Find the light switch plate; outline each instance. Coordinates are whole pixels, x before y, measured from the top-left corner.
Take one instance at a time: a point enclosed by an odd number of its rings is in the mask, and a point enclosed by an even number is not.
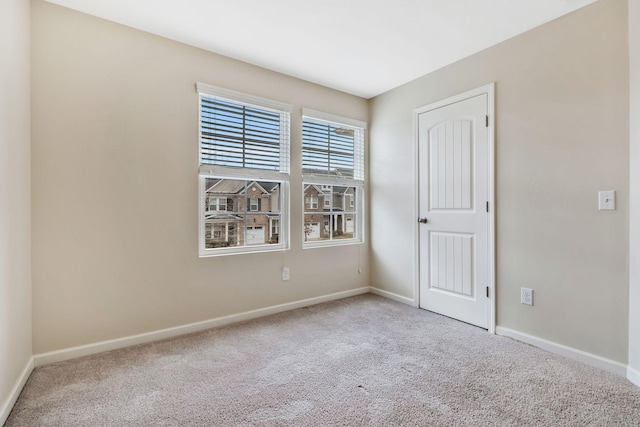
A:
[[[599,210],[615,210],[615,191],[599,191],[598,196],[598,202]]]

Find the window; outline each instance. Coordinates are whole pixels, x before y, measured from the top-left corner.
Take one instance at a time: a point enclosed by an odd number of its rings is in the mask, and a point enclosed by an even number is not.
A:
[[[196,86],[199,96],[200,146],[200,166],[199,170],[200,192],[200,256],[209,256],[286,249],[289,245],[288,238],[281,231],[288,230],[289,158],[290,106],[276,102],[199,83]],[[277,232],[272,232],[275,221]]]
[[[311,196],[307,196],[305,197],[307,209],[318,209],[318,199],[317,195],[313,195]]]
[[[323,199],[324,197],[324,203],[323,205],[325,209],[328,208],[330,208],[331,204],[331,189],[329,188],[324,188],[325,187],[330,187],[328,186],[323,186],[323,192],[324,194]]]
[[[212,238],[219,241],[222,240],[226,240],[226,228],[224,224],[214,224],[213,229],[213,233]]]
[[[277,241],[279,238],[279,219],[277,218],[270,218],[270,235],[269,237],[271,241]]]
[[[303,215],[304,247],[324,246],[334,244],[358,243],[363,241],[363,209],[364,179],[365,175],[364,164],[364,131],[366,123],[305,109],[303,109],[302,138],[303,195],[305,202]],[[323,211],[318,211],[317,198],[319,193],[323,199]],[[313,204],[314,196],[317,203]]]
[[[209,203],[209,210],[214,211],[226,211],[227,209],[227,199],[225,198],[211,197]]]

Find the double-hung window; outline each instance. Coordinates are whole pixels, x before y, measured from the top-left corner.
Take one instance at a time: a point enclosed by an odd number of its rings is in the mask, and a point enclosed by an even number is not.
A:
[[[363,242],[364,233],[364,202],[363,198],[365,185],[364,137],[366,126],[365,122],[332,115],[303,108],[302,135],[302,161],[303,183],[302,187],[304,204],[303,223],[304,247],[310,247]]]
[[[209,200],[209,210],[212,211],[226,211],[227,198],[225,197],[211,197]]]
[[[199,256],[207,256],[287,249],[289,245],[288,224],[290,154],[290,118],[291,106],[257,97],[219,88],[201,83],[196,84],[199,97],[199,211]]]

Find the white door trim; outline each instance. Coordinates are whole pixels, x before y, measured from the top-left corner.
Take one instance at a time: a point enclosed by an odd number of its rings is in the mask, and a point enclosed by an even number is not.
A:
[[[418,108],[413,111],[414,155],[414,260],[415,269],[414,274],[414,304],[415,308],[420,308],[420,251],[419,224],[417,220],[419,216],[419,124],[418,115],[426,112],[470,98],[483,94],[487,94],[488,130],[488,151],[489,163],[488,168],[489,174],[488,197],[489,201],[488,248],[489,266],[488,264],[489,310],[488,329],[489,333],[495,334],[496,319],[495,252],[495,152],[494,144],[495,138],[495,82],[480,87]]]

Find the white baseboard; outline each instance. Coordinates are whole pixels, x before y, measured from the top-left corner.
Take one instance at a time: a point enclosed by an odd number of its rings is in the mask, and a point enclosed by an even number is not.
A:
[[[405,304],[415,307],[415,303],[414,299],[409,298],[387,291],[373,287],[369,287],[370,292],[377,295],[399,302]]]
[[[584,363],[593,367],[601,369],[626,378],[628,369],[626,365],[603,357],[580,350],[550,341],[503,327],[498,326],[496,329],[496,334],[514,339],[534,346],[550,352],[556,354]]]
[[[640,372],[634,369],[629,366],[628,368],[627,366],[627,379],[635,385],[639,387],[640,387]]]
[[[122,348],[169,338],[213,328],[300,308],[349,297],[369,293],[369,287],[364,287],[355,289],[268,307],[180,326],[106,341],[34,355],[35,366],[37,367],[52,363],[76,358]]]
[[[28,361],[26,365],[7,398],[2,404],[0,408],[0,426],[4,425],[7,419],[26,383],[34,368],[34,359],[32,356]]]

